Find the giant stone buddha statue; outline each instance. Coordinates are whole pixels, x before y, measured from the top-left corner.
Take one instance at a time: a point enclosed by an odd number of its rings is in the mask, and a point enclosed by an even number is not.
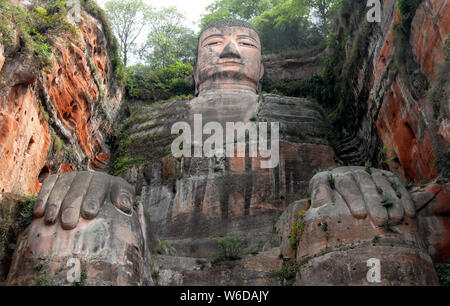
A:
[[[196,95],[193,99],[182,99],[144,108],[136,115],[145,120],[135,123],[129,133],[135,144],[150,137],[154,140],[150,147],[138,146],[134,151],[147,157],[146,163],[136,166],[125,175],[125,179],[93,171],[53,174],[44,182],[34,208],[35,220],[18,241],[8,280],[8,284],[26,284],[44,275],[61,284],[71,283],[67,276],[75,265],[71,259],[78,259],[86,284],[107,285],[198,284],[278,284],[277,279],[270,278],[270,271],[281,266],[283,260],[290,259],[301,264],[296,284],[367,284],[367,259],[378,258],[382,266],[381,284],[437,284],[437,279],[416,218],[416,207],[409,193],[398,179],[389,172],[373,169],[368,172],[362,167],[342,167],[326,172],[319,172],[336,165],[333,149],[329,146],[322,128],[325,124],[322,110],[315,102],[304,99],[259,93],[264,70],[261,60],[261,43],[257,32],[251,24],[243,21],[223,20],[209,25],[201,32],[198,43],[198,56],[194,75]],[[173,139],[171,128],[175,122],[186,122],[195,129],[195,116],[202,114],[201,130],[207,122],[219,122],[224,128],[227,122],[278,122],[280,131],[279,160],[272,168],[261,167],[262,156],[173,156],[170,152],[170,142],[160,140]],[[199,263],[188,258],[211,258],[220,250],[211,237],[238,237],[242,238],[248,252],[261,257],[267,265],[242,264],[238,269],[232,267],[226,280],[218,267],[197,267]],[[296,212],[307,210],[302,216],[304,231],[295,246],[286,242],[291,234],[292,217],[275,219],[293,207]],[[162,243],[168,247],[156,265],[151,258],[154,251]],[[186,264],[175,264],[170,258],[184,258]],[[156,281],[153,273],[156,268],[163,277]],[[34,268],[41,262],[45,263],[43,271]]]

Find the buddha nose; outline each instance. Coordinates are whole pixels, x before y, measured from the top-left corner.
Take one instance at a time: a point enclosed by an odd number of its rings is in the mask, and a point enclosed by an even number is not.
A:
[[[220,58],[236,58],[240,59],[241,57],[240,53],[236,45],[233,41],[230,41],[225,47],[221,53],[220,56]]]

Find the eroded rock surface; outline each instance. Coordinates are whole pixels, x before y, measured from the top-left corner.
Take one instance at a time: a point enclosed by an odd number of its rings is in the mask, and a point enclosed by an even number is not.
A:
[[[77,36],[64,34],[54,38],[54,53],[58,56],[54,60],[50,70],[37,71],[31,60],[18,55],[20,45],[17,37],[17,44],[4,51],[0,46],[0,70],[2,77],[0,81],[0,154],[2,158],[0,164],[0,192],[10,192],[20,194],[37,193],[44,179],[51,173],[90,169],[105,170],[110,155],[106,142],[106,138],[112,130],[113,121],[117,114],[122,98],[123,91],[113,78],[113,69],[106,39],[100,22],[82,10]]]
[[[142,211],[133,210],[134,188],[122,179],[95,172],[75,172],[50,176],[45,182],[37,200],[34,210],[35,218],[29,228],[19,237],[7,281],[8,285],[28,285],[46,281],[56,285],[71,285],[77,282],[87,285],[148,285],[152,283],[146,263],[145,257],[148,252],[146,248],[145,223]],[[77,280],[75,271],[79,271],[79,276]]]
[[[406,39],[410,45],[403,51],[399,49],[397,42],[402,39],[396,34],[395,25],[403,20],[395,0],[383,1],[383,7],[381,21],[353,34],[365,40],[358,53],[366,55],[351,61],[351,47],[346,48],[346,56],[355,68],[351,74],[348,85],[352,98],[347,99],[344,108],[353,111],[343,114],[341,124],[344,128],[339,137],[339,145],[335,148],[339,157],[345,160],[348,164],[361,165],[368,160],[376,160],[390,170],[405,179],[417,182],[434,179],[440,174],[448,177],[448,171],[441,161],[448,159],[447,123],[449,94],[448,83],[445,73],[439,76],[438,70],[446,62],[447,53],[446,41],[450,31],[449,15],[450,5],[448,1],[427,0],[421,2],[414,14],[409,35]],[[402,58],[400,71],[394,60],[396,56]],[[358,10],[361,23],[365,22],[365,14]],[[432,93],[432,87],[439,92],[437,99]]]
[[[416,208],[409,193],[392,173],[376,169],[370,169],[370,174],[364,167],[341,167],[328,172],[323,172],[314,176],[310,183],[311,199],[311,206],[299,220],[303,229],[299,236],[296,258],[300,266],[297,278],[297,285],[369,285],[368,280],[366,276],[368,272],[367,261],[372,258],[378,259],[381,264],[381,285],[435,285],[439,284],[431,257],[426,246],[426,239],[433,239],[428,235],[424,235],[420,225],[421,219],[416,216]]]

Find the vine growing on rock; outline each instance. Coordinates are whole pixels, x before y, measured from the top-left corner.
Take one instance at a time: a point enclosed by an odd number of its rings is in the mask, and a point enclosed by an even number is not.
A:
[[[16,196],[12,197],[4,195],[0,202],[0,210],[6,211],[6,214],[0,217],[0,267],[9,267],[12,256],[13,250],[9,247],[16,242],[18,235],[29,226],[33,219],[33,211],[34,205],[37,195],[35,194],[31,194],[27,196]],[[0,278],[4,276],[6,275],[0,275]]]
[[[111,59],[111,64],[114,72],[114,76],[118,82],[122,85],[124,85],[126,80],[126,73],[124,65],[122,60],[120,56],[119,45],[117,39],[114,35],[107,15],[98,5],[94,0],[80,0],[80,1],[87,13],[88,13],[100,21],[107,42],[108,52]]]
[[[64,1],[58,0],[51,0],[49,1],[36,1],[31,5],[29,9],[3,1],[0,4],[1,15],[0,13],[0,43],[4,45],[6,57],[19,56],[32,59],[32,63],[37,70],[50,67],[52,63],[52,51],[53,37],[61,33],[68,33],[72,35],[76,35],[76,28],[66,20],[67,12]]]
[[[405,79],[409,80],[408,84],[411,84],[410,88],[414,98],[418,99],[423,95],[428,88],[428,81],[426,76],[421,71],[419,65],[415,59],[409,39],[410,39],[412,21],[415,15],[417,9],[422,0],[397,0],[398,7],[401,17],[394,27],[394,44],[395,46],[394,61],[396,67]]]

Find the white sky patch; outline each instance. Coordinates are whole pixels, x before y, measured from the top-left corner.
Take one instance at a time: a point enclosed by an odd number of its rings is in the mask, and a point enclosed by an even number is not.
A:
[[[186,26],[191,27],[196,33],[200,30],[199,26],[201,17],[201,15],[206,13],[206,7],[215,0],[197,0],[193,1],[183,0],[144,0],[145,3],[153,7],[158,8],[171,6],[175,6],[180,12],[184,14],[187,20]],[[109,0],[97,0],[97,2],[104,10],[105,4]]]
[[[215,0],[197,0],[193,1],[185,0],[142,0],[147,4],[155,8],[160,8],[165,7],[174,6],[185,16],[186,20],[185,26],[191,28],[197,33],[200,31],[200,24],[201,16],[206,13],[206,7]],[[128,65],[134,65],[142,62],[141,61],[136,54],[129,53],[129,58]],[[148,31],[144,28],[140,35],[138,37],[136,41],[137,44],[145,43]],[[105,9],[105,4],[110,0],[96,0],[99,5],[102,9]]]

